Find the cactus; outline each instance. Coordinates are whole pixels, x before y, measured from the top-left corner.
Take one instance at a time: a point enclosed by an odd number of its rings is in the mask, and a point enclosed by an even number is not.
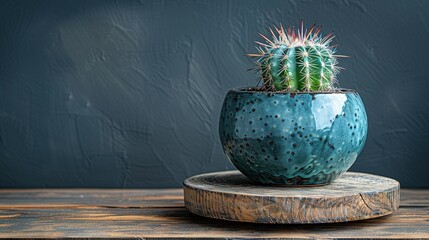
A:
[[[261,73],[261,79],[266,90],[295,92],[300,91],[304,92],[321,91],[330,91],[335,89],[336,76],[341,68],[337,66],[337,58],[347,56],[338,55],[334,55],[336,50],[333,46],[329,46],[334,36],[332,32],[323,38],[320,34],[321,28],[314,25],[308,30],[304,31],[303,22],[302,20],[300,29],[296,31],[292,28],[288,27],[287,32],[280,24],[280,28],[275,27],[276,34],[270,29],[273,39],[272,41],[260,33],[261,37],[265,39],[266,43],[255,42],[261,46],[257,47],[259,53],[253,54],[247,56],[259,58],[256,62],[258,66],[257,71]]]

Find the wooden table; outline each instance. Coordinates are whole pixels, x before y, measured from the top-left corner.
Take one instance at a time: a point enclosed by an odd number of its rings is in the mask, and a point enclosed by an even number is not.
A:
[[[429,238],[429,190],[419,190],[401,189],[401,202],[399,210],[392,215],[376,219],[336,224],[306,225],[275,225],[228,222],[200,217],[190,214],[184,207],[182,189],[121,190],[79,189],[34,189],[22,190],[2,189],[0,193],[0,237],[5,238],[156,238],[309,238]]]

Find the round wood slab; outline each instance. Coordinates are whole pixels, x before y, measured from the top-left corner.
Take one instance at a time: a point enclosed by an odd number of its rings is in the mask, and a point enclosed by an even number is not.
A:
[[[373,218],[390,214],[398,208],[399,202],[399,183],[395,180],[389,178],[368,174],[361,173],[347,172],[334,182],[328,185],[313,187],[289,187],[260,185],[252,181],[237,171],[225,171],[198,175],[184,180],[184,196],[186,208],[192,213],[202,216],[225,220],[262,223],[280,223],[303,224],[345,222]]]

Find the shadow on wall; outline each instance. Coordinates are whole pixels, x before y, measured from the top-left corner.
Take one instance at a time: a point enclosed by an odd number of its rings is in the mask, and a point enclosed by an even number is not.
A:
[[[423,47],[429,39],[428,2],[379,1],[375,2],[363,1],[340,2],[248,1],[64,1],[4,1],[0,11],[0,187],[180,187],[183,179],[194,174],[233,168],[221,151],[217,130],[218,118],[223,98],[229,88],[256,84],[257,75],[245,71],[254,64],[243,54],[254,51],[254,40],[259,40],[258,32],[267,33],[267,27],[280,23],[296,25],[302,16],[309,23],[316,21],[324,24],[326,32],[334,30],[340,43],[339,52],[353,57],[339,63],[348,69],[339,75],[340,86],[358,89],[365,103],[369,118],[369,135],[366,148],[351,170],[381,174],[396,178],[406,187],[429,187],[429,182],[426,177],[429,129],[429,100],[423,97],[429,87],[428,74],[425,70],[429,49]]]

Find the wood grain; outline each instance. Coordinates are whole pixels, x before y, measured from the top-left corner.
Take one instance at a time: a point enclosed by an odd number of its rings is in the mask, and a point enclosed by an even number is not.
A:
[[[184,208],[182,189],[121,190],[99,189],[0,189],[0,238],[14,238],[33,239],[37,238],[54,239],[62,238],[95,239],[105,238],[118,239],[146,239],[175,238],[250,239],[248,238],[281,239],[293,238],[298,239],[370,239],[429,238],[429,189],[401,189],[401,202],[400,207],[394,214],[384,217],[354,222],[312,225],[278,225],[235,222],[230,222],[197,216],[190,213]]]
[[[184,208],[154,208],[132,209],[119,208],[101,209],[31,209],[27,208],[7,209],[0,211],[0,236],[2,238],[60,238],[64,237],[83,238],[217,238],[310,238],[316,239],[330,238],[429,238],[429,207],[424,208],[407,208],[399,209],[397,213],[380,218],[354,222],[314,225],[277,225],[235,222],[231,222],[201,217],[191,214]]]
[[[0,208],[13,208],[18,207],[23,208],[27,207],[32,208],[48,208],[81,207],[122,207],[126,208],[155,207],[178,207],[183,205],[182,189],[157,189],[155,190],[147,189],[62,189],[0,189]]]
[[[334,182],[328,185],[315,187],[285,187],[260,185],[255,183],[237,171],[220,172],[198,175],[185,180],[184,185],[185,206],[190,212],[202,216],[226,220],[246,222],[269,223],[284,223],[303,224],[345,222],[373,218],[388,215],[395,211],[399,205],[399,183],[392,179],[368,174],[348,172]]]

